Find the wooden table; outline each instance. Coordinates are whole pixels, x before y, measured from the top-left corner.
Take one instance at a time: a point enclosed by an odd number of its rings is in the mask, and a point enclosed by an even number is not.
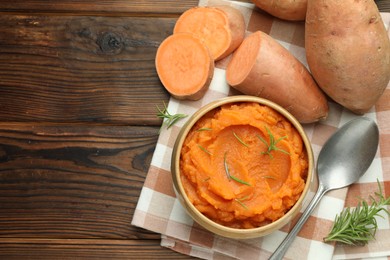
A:
[[[105,258],[143,259],[148,258],[189,258],[159,246],[161,236],[133,226],[131,220],[155,147],[161,122],[156,116],[156,107],[168,101],[169,96],[160,83],[155,71],[154,60],[156,49],[160,42],[171,33],[176,19],[184,10],[197,5],[197,0],[161,1],[100,1],[50,0],[32,1],[0,1],[0,259]],[[390,0],[379,0],[378,5],[382,11],[390,11]]]

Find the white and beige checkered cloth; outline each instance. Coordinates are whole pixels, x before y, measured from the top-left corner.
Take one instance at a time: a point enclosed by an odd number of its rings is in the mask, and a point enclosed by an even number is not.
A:
[[[162,234],[162,240],[161,245],[185,254],[206,259],[267,259],[281,242],[293,224],[288,224],[280,230],[263,238],[244,240],[227,239],[213,234],[205,230],[195,223],[186,213],[176,198],[173,190],[170,170],[171,152],[177,135],[185,121],[184,119],[168,130],[164,129],[160,134],[148,173],[133,217],[132,224]],[[378,229],[375,240],[362,247],[347,247],[324,243],[323,239],[329,231],[336,215],[346,206],[355,206],[359,198],[366,198],[378,190],[377,179],[383,185],[386,196],[390,196],[390,83],[382,97],[372,110],[365,115],[375,120],[380,128],[380,145],[376,156],[371,166],[358,183],[347,188],[329,192],[323,198],[287,252],[285,257],[289,259],[336,259],[382,257],[386,259],[390,254],[390,223],[388,215],[378,219]],[[260,30],[268,33],[294,54],[303,64],[307,65],[304,46],[304,23],[283,21],[274,18],[253,7],[253,5],[220,0],[200,0],[199,5],[231,4],[243,12],[246,22],[248,33]],[[228,86],[225,79],[225,69],[228,58],[218,62],[210,88],[204,97],[198,101],[179,101],[172,98],[167,106],[170,113],[184,113],[190,115],[202,106],[216,99],[235,94]],[[304,128],[311,142],[316,159],[322,146],[332,133],[345,123],[358,116],[351,113],[334,103],[330,102],[330,112],[327,120],[319,123],[305,125]],[[390,24],[390,13],[381,13],[387,30]],[[314,194],[314,189],[310,194]]]

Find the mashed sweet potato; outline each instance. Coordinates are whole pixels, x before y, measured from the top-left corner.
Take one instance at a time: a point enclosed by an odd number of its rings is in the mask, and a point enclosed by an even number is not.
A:
[[[206,114],[193,126],[186,138],[181,151],[180,164],[181,179],[187,195],[196,208],[210,219],[223,225],[236,228],[252,228],[261,226],[279,219],[295,204],[304,188],[308,169],[308,163],[307,154],[300,135],[293,125],[276,111],[268,107],[253,102],[243,102],[225,105]],[[273,141],[275,149],[268,149]]]

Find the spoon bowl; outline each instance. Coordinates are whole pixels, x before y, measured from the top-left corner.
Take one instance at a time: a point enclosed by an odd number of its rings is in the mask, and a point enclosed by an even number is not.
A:
[[[367,170],[371,164],[377,150],[379,135],[378,127],[375,122],[365,117],[361,117],[351,121],[346,124],[340,129],[326,142],[319,154],[317,166],[317,172],[320,183],[328,190],[341,188],[349,185],[357,181]]]
[[[285,253],[296,236],[324,194],[328,191],[345,187],[355,183],[367,170],[371,164],[375,156],[379,141],[379,131],[375,122],[368,118],[364,117],[360,117],[350,121],[344,125],[335,133],[331,137],[324,145],[318,157],[317,170],[319,185],[318,190],[313,198],[294,227],[275,251],[269,259],[282,259]]]

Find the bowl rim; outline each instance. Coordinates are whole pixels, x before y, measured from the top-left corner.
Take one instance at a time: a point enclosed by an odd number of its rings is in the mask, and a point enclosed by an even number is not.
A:
[[[177,137],[173,148],[171,160],[171,171],[174,189],[176,194],[182,205],[193,219],[206,229],[222,236],[234,238],[252,238],[266,235],[283,226],[292,220],[291,214],[300,209],[313,181],[314,158],[311,144],[301,124],[294,116],[285,109],[276,103],[266,99],[254,96],[242,95],[235,95],[222,98],[212,101],[199,109],[190,117],[182,127]],[[240,103],[245,102],[251,103],[254,102],[270,107],[285,117],[296,129],[300,135],[307,152],[308,160],[308,170],[305,185],[300,197],[292,207],[279,219],[271,223],[259,227],[247,229],[241,229],[224,226],[210,219],[198,210],[190,201],[180,180],[180,157],[182,146],[187,135],[197,121],[208,112],[223,105],[233,103]]]

